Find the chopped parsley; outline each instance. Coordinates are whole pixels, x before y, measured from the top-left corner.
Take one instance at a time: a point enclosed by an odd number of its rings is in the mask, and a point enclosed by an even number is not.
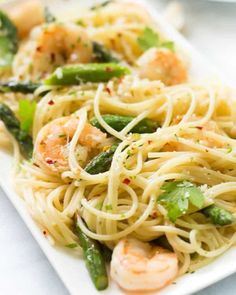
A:
[[[103,209],[102,208],[103,202],[100,202],[96,204],[95,208],[99,210]]]
[[[133,139],[137,141],[141,138],[141,134],[137,133],[133,133]]]
[[[108,0],[106,1],[105,1],[99,4],[95,5],[91,7],[90,6],[90,10],[96,10],[104,7],[108,5],[112,2],[114,1],[112,0]]]
[[[69,95],[73,95],[73,96],[77,94],[77,91],[75,90],[73,90],[69,92]]]
[[[107,211],[111,211],[112,209],[112,205],[111,204],[107,204],[105,207],[106,212]]]
[[[144,51],[148,50],[149,48],[156,47],[160,47],[167,48],[173,51],[174,51],[174,42],[170,41],[161,41],[159,35],[149,27],[146,27],[143,32],[141,36],[138,37],[137,41],[141,49]]]
[[[227,153],[231,153],[233,149],[232,148],[231,146],[228,146]]]
[[[77,247],[79,246],[75,243],[70,243],[72,244],[67,244],[66,247],[72,249],[76,248]]]
[[[59,134],[58,137],[61,138],[65,138],[66,136],[66,134]]]
[[[173,41],[166,41],[162,43],[161,46],[161,47],[166,48],[172,51],[175,51],[175,45]]]
[[[79,19],[79,20],[76,21],[76,24],[84,27],[85,25],[83,21]]]
[[[127,153],[129,157],[133,155],[132,151],[130,150],[128,150]]]
[[[198,187],[192,183],[187,181],[174,181],[172,182],[168,182],[164,184],[161,188],[164,192],[158,198],[157,202],[164,205],[168,212],[168,217],[170,221],[175,222],[177,218],[178,218],[185,214],[189,208],[190,203],[191,204],[199,209],[203,208],[204,200],[204,195]]]

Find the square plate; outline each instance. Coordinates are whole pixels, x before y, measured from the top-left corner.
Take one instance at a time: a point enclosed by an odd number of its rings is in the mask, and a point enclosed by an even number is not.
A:
[[[24,204],[14,191],[11,181],[11,168],[13,164],[13,158],[4,152],[0,151],[1,166],[0,171],[0,184],[28,227],[34,237],[37,241],[61,279],[72,295],[84,294],[89,295],[95,294],[120,295],[124,294],[112,281],[110,287],[106,290],[102,292],[97,292],[92,284],[88,274],[83,260],[78,257],[70,254],[69,250],[60,249],[56,247],[52,247],[44,237],[37,225],[32,219]],[[178,294],[185,295],[190,294],[206,287],[222,279],[236,271],[236,249],[234,247],[226,253],[207,266],[199,270],[193,274],[187,274],[177,280],[176,284],[171,285],[158,293],[160,295],[174,295]],[[145,6],[155,20],[160,31],[168,38],[173,40],[182,50],[188,57],[190,61],[190,74],[193,79],[219,79],[218,71],[205,60],[186,40],[158,15],[156,11],[145,1],[132,0]],[[52,1],[53,5],[57,4],[61,1]],[[86,4],[91,4],[93,1],[86,1]],[[67,1],[67,8],[69,4]]]

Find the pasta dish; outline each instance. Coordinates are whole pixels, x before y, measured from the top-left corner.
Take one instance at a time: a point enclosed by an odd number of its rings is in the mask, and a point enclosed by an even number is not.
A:
[[[6,12],[0,11],[0,148],[14,155],[13,181],[15,189],[50,243],[68,248],[78,256],[82,254],[94,285],[99,290],[107,289],[109,276],[123,289],[134,292],[158,290],[171,283],[178,277],[188,272],[193,272],[209,263],[235,244],[236,190],[236,104],[231,90],[217,82],[193,81],[189,72],[190,64],[187,56],[177,44],[164,35],[156,23],[142,5],[132,1],[107,1],[92,7],[86,13],[68,21],[61,20],[36,0],[20,3]]]

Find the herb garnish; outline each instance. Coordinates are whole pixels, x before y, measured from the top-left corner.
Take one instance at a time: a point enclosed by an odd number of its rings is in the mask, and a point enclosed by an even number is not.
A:
[[[175,222],[177,218],[185,214],[189,208],[190,202],[194,206],[200,209],[204,203],[204,195],[198,187],[192,183],[187,181],[176,181],[172,182],[168,182],[164,184],[161,188],[164,192],[160,195],[157,202],[164,205],[168,212],[168,217],[170,221]]]
[[[167,48],[173,51],[174,51],[174,42],[170,41],[162,41],[157,33],[150,28],[151,27],[146,27],[143,32],[141,36],[138,37],[137,41],[141,49],[144,51],[148,50],[149,48],[156,47],[160,47]]]

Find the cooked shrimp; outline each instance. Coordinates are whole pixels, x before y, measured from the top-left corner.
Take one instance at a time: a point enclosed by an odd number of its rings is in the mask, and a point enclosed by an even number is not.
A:
[[[35,80],[42,78],[59,66],[64,64],[87,63],[91,61],[92,57],[92,44],[83,28],[72,23],[53,23],[46,26],[38,27],[33,30],[30,37],[31,37],[21,49],[17,56],[18,63],[16,61],[15,67],[18,75],[24,78],[26,73],[30,73],[31,78]],[[18,65],[23,58],[30,62],[25,66]]]
[[[55,23],[48,26],[42,30],[37,39],[37,46],[35,51],[33,54],[33,67],[36,72],[41,72],[43,73],[48,71],[49,65],[54,66],[58,66],[63,64],[86,63],[90,61],[92,57],[92,44],[87,35],[85,31],[80,27],[74,24],[70,23],[64,24],[59,24]]]
[[[131,291],[149,291],[162,288],[173,281],[176,278],[178,270],[178,262],[176,254],[159,247],[153,246],[153,247],[149,244],[133,239],[124,239],[118,243],[113,252],[111,263],[111,276],[118,284],[123,289]]]
[[[18,33],[21,38],[25,37],[28,35],[32,28],[43,23],[44,21],[44,15],[42,2],[37,0],[33,0],[31,1],[27,1],[12,5],[8,12],[8,14],[10,18],[17,28]]]
[[[36,140],[34,154],[34,158],[37,163],[45,165],[55,172],[60,172],[65,171],[68,167],[68,153],[69,143],[73,136],[77,128],[79,121],[76,117],[62,117],[54,120],[43,127],[39,133]],[[106,134],[105,134],[98,129],[87,123],[86,124],[82,131],[78,140],[78,151],[77,149],[78,158],[82,160],[82,161],[86,161],[87,152],[94,148],[97,148],[102,141],[106,138]]]
[[[146,78],[152,80],[160,80],[167,85],[173,85],[182,83],[187,80],[187,71],[186,67],[182,61],[177,55],[177,54],[167,49],[151,48],[145,52],[139,59],[137,63],[139,67],[139,74],[141,78]]]

